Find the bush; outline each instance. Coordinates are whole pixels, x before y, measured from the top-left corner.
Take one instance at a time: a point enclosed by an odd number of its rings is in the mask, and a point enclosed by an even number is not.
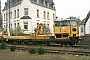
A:
[[[7,46],[6,43],[1,43],[0,48],[1,49],[6,49]]]
[[[17,46],[11,46],[10,49],[11,51],[15,51],[16,47]]]
[[[38,49],[38,53],[40,54],[44,54],[45,53],[45,49],[41,47]]]
[[[37,50],[36,52],[36,48],[30,47],[29,49],[29,53],[34,54],[36,54]]]

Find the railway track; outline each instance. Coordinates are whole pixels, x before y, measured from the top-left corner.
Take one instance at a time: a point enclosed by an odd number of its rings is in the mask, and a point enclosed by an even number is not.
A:
[[[86,45],[75,45],[72,47],[77,48],[86,49],[90,49],[90,46]]]
[[[62,49],[64,50],[60,49],[45,49],[45,52],[51,54],[66,54],[79,55],[83,55],[90,56],[90,50],[86,49],[81,49],[73,50],[68,50],[64,49],[66,50]],[[20,51],[28,52],[29,48],[27,47],[17,47],[18,48],[15,50]],[[80,47],[79,45],[78,49]],[[8,48],[10,47],[9,45]],[[83,48],[83,45],[82,47]],[[85,45],[84,47],[85,48]],[[77,48],[77,47],[76,46],[76,48]]]
[[[54,54],[52,53],[57,54],[68,54],[79,55],[83,55],[90,56],[90,51],[82,50],[73,51],[72,49],[72,51],[68,50],[51,50],[49,49],[45,51],[48,53],[50,53]]]
[[[90,49],[90,46],[88,45],[76,45],[70,46],[66,45],[60,46],[62,45],[50,45],[50,47],[70,47],[75,48],[86,49]]]

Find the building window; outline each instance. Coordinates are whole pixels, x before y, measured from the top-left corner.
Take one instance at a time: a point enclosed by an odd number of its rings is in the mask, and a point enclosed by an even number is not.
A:
[[[11,28],[11,24],[9,22],[10,30]]]
[[[16,10],[14,10],[14,18],[16,18]]]
[[[17,9],[17,17],[19,17],[19,9]]]
[[[48,5],[46,1],[45,4],[46,7]]]
[[[5,24],[4,27],[5,29]]]
[[[39,19],[39,10],[37,10],[37,16]]]
[[[12,11],[10,14],[10,18],[12,18]]]
[[[53,14],[53,20],[55,20],[55,14]]]
[[[81,32],[83,32],[84,31],[82,26],[81,28]]]
[[[4,15],[4,22],[5,20],[5,13]]]
[[[44,10],[43,15],[44,19],[46,19],[46,12]]]
[[[12,29],[12,25],[11,23],[11,27]]]
[[[52,8],[53,8],[53,4],[48,5]]]
[[[49,24],[46,25],[49,27]]]
[[[24,15],[27,16],[28,16],[28,8],[24,8]]]
[[[24,22],[24,30],[28,30],[28,22]]]
[[[8,14],[7,12],[5,16],[6,20],[7,22],[8,20]]]
[[[15,29],[16,27],[16,22],[15,24]]]
[[[17,23],[17,26],[19,26],[19,23]]]
[[[48,21],[49,19],[50,15],[49,17],[49,12],[47,12],[47,17]]]
[[[39,24],[40,23],[37,23],[37,27]]]

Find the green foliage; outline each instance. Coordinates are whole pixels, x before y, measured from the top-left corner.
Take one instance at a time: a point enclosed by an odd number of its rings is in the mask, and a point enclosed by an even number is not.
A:
[[[50,35],[51,33],[49,27],[44,24],[42,24],[42,32],[47,35]],[[34,34],[36,34],[37,30],[37,28],[34,29]]]
[[[4,32],[5,36],[7,32],[5,30]]]
[[[15,51],[16,47],[17,46],[11,46],[10,49],[11,51]]]
[[[10,35],[15,36],[23,36],[24,35],[23,30],[19,27],[21,26],[17,26],[15,30],[11,30],[11,32],[12,34]]]
[[[42,31],[45,33],[43,34],[50,35],[50,30],[48,26],[44,25],[43,24]]]
[[[36,48],[32,47],[29,48],[29,53],[34,54],[36,54],[37,50],[36,52]]]
[[[37,28],[36,29],[35,27],[34,32],[37,32]]]
[[[0,48],[0,49],[4,50],[2,49],[6,49],[7,46],[6,43],[1,43]]]
[[[41,47],[38,49],[38,53],[40,54],[44,54],[45,53],[45,49]]]
[[[37,28],[35,28],[34,31],[35,32],[31,34],[34,36],[35,36],[37,31]]]

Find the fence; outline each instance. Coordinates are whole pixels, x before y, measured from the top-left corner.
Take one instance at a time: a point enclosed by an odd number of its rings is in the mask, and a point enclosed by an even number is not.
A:
[[[86,36],[81,36],[81,40],[79,42],[80,45],[90,45],[90,35],[84,35]]]

